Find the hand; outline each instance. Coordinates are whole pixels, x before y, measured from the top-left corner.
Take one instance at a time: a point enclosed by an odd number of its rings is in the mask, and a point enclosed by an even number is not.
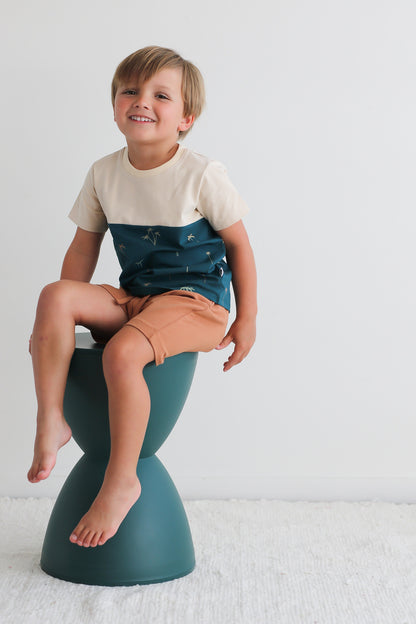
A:
[[[233,352],[225,363],[223,368],[224,372],[228,371],[235,365],[241,362],[248,354],[255,341],[256,333],[255,320],[242,320],[237,318],[231,326],[228,332],[221,342],[216,348],[218,350],[224,349],[226,347],[232,342],[236,345]]]

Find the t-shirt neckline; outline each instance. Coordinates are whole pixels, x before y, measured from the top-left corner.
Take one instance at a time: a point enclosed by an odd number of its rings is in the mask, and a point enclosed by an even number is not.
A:
[[[140,170],[135,168],[131,163],[128,156],[128,147],[123,148],[122,160],[124,168],[132,175],[138,177],[151,176],[162,172],[176,164],[182,157],[186,150],[185,146],[179,145],[177,150],[173,157],[163,164],[157,167],[151,169],[145,170]]]

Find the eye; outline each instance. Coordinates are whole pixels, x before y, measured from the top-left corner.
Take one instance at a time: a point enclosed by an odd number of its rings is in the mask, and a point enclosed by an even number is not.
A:
[[[128,95],[136,95],[136,90],[132,89],[126,89],[121,93]]]
[[[163,100],[167,100],[169,99],[165,94],[161,93],[157,94],[156,93],[156,98],[159,99]]]

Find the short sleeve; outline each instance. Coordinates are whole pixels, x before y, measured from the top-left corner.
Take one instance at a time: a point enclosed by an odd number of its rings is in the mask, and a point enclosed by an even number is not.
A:
[[[218,231],[226,228],[237,222],[248,213],[248,208],[236,189],[229,179],[225,167],[217,161],[211,161],[208,165],[204,173],[201,183],[199,194],[197,209],[209,222],[214,230]]]
[[[97,196],[94,184],[94,166],[92,166],[88,172],[83,186],[68,217],[78,226],[83,229],[91,232],[104,233],[108,228],[107,220],[104,214],[99,200]]]

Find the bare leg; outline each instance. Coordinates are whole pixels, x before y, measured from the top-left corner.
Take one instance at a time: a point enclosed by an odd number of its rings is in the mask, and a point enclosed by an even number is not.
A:
[[[147,338],[136,329],[126,326],[117,333],[106,346],[103,356],[103,364],[109,399],[109,413],[111,440],[111,452],[102,487],[89,510],[82,518],[70,537],[70,541],[84,547],[102,545],[115,534],[130,509],[140,496],[141,488],[137,475],[137,465],[147,426],[150,410],[150,399],[147,385],[142,374],[143,366],[154,359],[153,349]]]
[[[77,323],[90,327],[96,326],[103,332],[116,332],[126,320],[124,312],[114,302],[111,296],[102,288],[85,283],[64,280],[47,286],[42,292],[39,301],[32,339],[32,358],[36,393],[38,402],[37,427],[32,465],[28,473],[29,482],[36,483],[47,478],[55,464],[57,452],[71,437],[71,431],[63,416],[63,400],[69,366],[75,344],[74,330]]]

